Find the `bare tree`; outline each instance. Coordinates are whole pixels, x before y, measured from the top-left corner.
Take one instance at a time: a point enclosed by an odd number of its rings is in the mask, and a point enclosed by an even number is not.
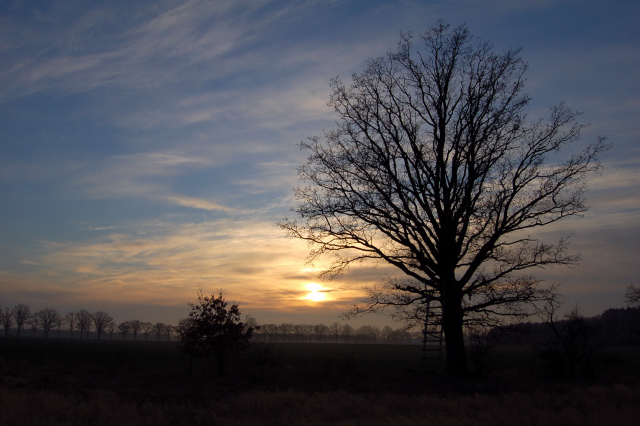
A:
[[[149,322],[144,322],[142,325],[142,330],[145,336],[145,341],[149,340],[148,339],[148,337],[151,332],[153,328],[153,324]]]
[[[107,329],[110,324],[114,323],[114,319],[110,315],[105,312],[101,311],[96,311],[91,317],[97,334],[97,338],[100,339],[103,332]]]
[[[109,333],[110,339],[111,341],[113,338],[113,334],[115,331],[117,327],[115,321],[113,321],[107,325],[106,331]]]
[[[296,342],[303,342],[305,338],[305,326],[302,324],[294,324],[293,327],[293,334]]]
[[[40,318],[37,312],[29,316],[29,317],[26,322],[26,323],[29,327],[29,328],[32,333],[32,337],[36,337],[35,336],[41,323]]]
[[[285,219],[279,224],[291,236],[311,243],[309,262],[327,253],[335,260],[324,275],[333,278],[354,262],[371,261],[390,264],[410,280],[396,280],[388,287],[370,289],[369,299],[351,313],[373,312],[383,307],[416,304],[431,296],[442,306],[442,324],[446,337],[447,371],[456,374],[468,374],[463,331],[465,317],[477,312],[520,317],[527,314],[527,302],[545,298],[537,280],[529,275],[519,275],[526,269],[556,264],[573,265],[579,258],[568,254],[566,238],[555,244],[546,244],[530,234],[538,228],[585,212],[585,176],[601,168],[597,158],[607,147],[603,139],[555,165],[549,162],[563,148],[579,139],[583,125],[576,123],[577,114],[562,104],[552,107],[549,119],[528,121],[524,112],[531,99],[524,91],[526,64],[519,56],[519,49],[496,54],[488,43],[477,41],[463,25],[453,29],[441,21],[421,35],[422,48],[415,46],[411,35],[401,37],[397,52],[391,52],[384,58],[370,59],[364,72],[352,75],[353,83],[347,87],[338,79],[333,80],[330,102],[340,119],[337,129],[299,144],[310,153],[307,163],[297,168],[301,179],[311,184],[293,189],[299,205],[295,210],[301,222]]]
[[[164,328],[164,334],[166,335],[167,341],[170,341],[171,335],[176,331],[176,327],[172,325],[168,324],[166,324]]]
[[[152,331],[156,336],[156,340],[158,340],[159,342],[160,337],[164,332],[165,324],[161,322],[159,322],[155,324],[154,323]]]
[[[126,336],[131,329],[131,322],[129,321],[123,321],[125,322],[120,323],[117,328],[118,330],[122,335],[123,340],[126,340]]]
[[[16,336],[20,338],[20,332],[24,325],[31,316],[30,308],[27,305],[19,304],[14,306],[13,311],[13,317],[15,320],[17,328],[17,332]]]
[[[2,312],[2,325],[4,329],[4,335],[7,336],[11,327],[13,326],[13,316],[14,316],[13,312],[10,307],[5,307]]]
[[[625,300],[628,306],[633,307],[640,307],[640,287],[636,287],[633,285],[629,285],[625,293]]]
[[[246,314],[248,315],[245,315],[244,324],[247,329],[249,328],[253,329],[255,335],[260,329],[261,331],[261,326],[259,325],[257,320],[252,316],[250,314]],[[177,327],[173,326],[173,330],[177,335]]]
[[[86,332],[87,340],[89,337],[89,332],[91,331],[93,320],[91,313],[85,310],[81,310],[76,313],[77,322],[77,326],[80,332],[80,338],[82,339],[83,334]]]
[[[65,315],[64,319],[68,325],[70,334],[70,338],[73,338],[73,333],[76,327],[78,318],[77,314],[75,312],[71,311]]]
[[[313,332],[318,343],[322,343],[324,342],[329,330],[329,327],[324,324],[318,324],[313,326]]]
[[[44,337],[48,337],[50,330],[56,325],[58,320],[60,316],[57,310],[49,308],[45,308],[38,311],[36,314],[43,329]]]
[[[137,340],[137,335],[141,329],[144,323],[139,320],[131,320],[133,321],[129,321],[129,322],[131,326],[131,332],[132,330],[134,336],[134,340]]]
[[[334,322],[333,324],[329,326],[329,334],[333,336],[335,344],[336,343],[338,343],[338,340],[340,336],[342,330],[342,326],[339,322]]]
[[[559,313],[563,304],[556,293],[550,300],[537,310],[537,314],[550,329],[553,336],[547,343],[541,355],[551,362],[557,374],[572,377],[576,375],[578,367],[587,365],[598,348],[595,331],[584,316],[580,312],[577,303],[572,310],[561,319]]]
[[[353,327],[348,324],[345,324],[342,328],[341,334],[344,340],[344,341],[348,343],[353,335],[354,331]]]
[[[293,331],[293,324],[289,323],[282,323],[278,326],[278,330],[280,331],[282,338],[282,342],[289,341],[290,343],[292,335]]]
[[[381,331],[381,337],[385,342],[390,343],[394,340],[395,331],[389,326],[385,326]]]
[[[62,327],[63,329],[64,321],[64,317],[63,317],[60,315],[58,315],[55,321],[55,326],[57,333],[57,338],[60,338]]]

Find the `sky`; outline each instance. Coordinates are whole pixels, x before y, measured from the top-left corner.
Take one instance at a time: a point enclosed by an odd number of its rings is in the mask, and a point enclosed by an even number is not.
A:
[[[187,302],[194,302],[198,287],[208,294],[220,290],[261,323],[331,323],[363,296],[363,286],[376,284],[394,271],[383,266],[362,265],[329,282],[317,277],[331,259],[306,264],[308,248],[303,242],[289,239],[275,224],[286,216],[293,218],[293,187],[299,184],[295,168],[306,160],[296,143],[335,127],[337,117],[328,105],[331,78],[338,76],[348,84],[351,74],[363,70],[367,58],[382,56],[394,49],[402,32],[421,33],[441,18],[455,26],[465,23],[472,34],[492,44],[497,52],[522,46],[521,56],[528,64],[526,90],[533,99],[527,111],[530,117],[546,116],[551,106],[563,101],[582,114],[578,121],[589,125],[573,148],[576,152],[604,135],[613,146],[603,157],[603,173],[589,177],[588,213],[556,224],[535,234],[548,243],[570,234],[570,250],[583,256],[578,266],[532,270],[547,285],[558,282],[568,306],[578,303],[586,316],[624,306],[624,287],[639,283],[640,225],[640,25],[640,2],[628,0],[348,1],[192,1],[178,0],[89,2],[85,1],[4,1],[0,3],[0,305],[23,303],[34,309],[52,307],[63,313],[80,309],[108,311],[117,321],[133,319],[174,323],[187,315]],[[367,317],[360,323],[382,324],[387,319]]]

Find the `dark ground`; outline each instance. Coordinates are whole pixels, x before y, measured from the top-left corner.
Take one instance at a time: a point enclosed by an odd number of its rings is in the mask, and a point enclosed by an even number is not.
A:
[[[215,421],[222,424],[289,422],[295,424],[312,424],[332,422],[330,414],[337,416],[343,409],[344,424],[393,424],[423,424],[422,410],[411,410],[425,401],[464,401],[459,409],[453,408],[442,411],[439,424],[447,424],[447,420],[484,424],[480,417],[495,404],[494,411],[506,408],[499,401],[509,398],[526,401],[549,398],[551,402],[569,398],[569,402],[548,412],[536,408],[530,416],[541,416],[535,424],[554,424],[552,413],[563,413],[568,406],[586,424],[598,424],[596,413],[615,412],[622,426],[626,415],[640,414],[640,347],[602,348],[576,378],[556,377],[534,348],[519,346],[498,347],[489,353],[484,376],[457,380],[440,373],[432,364],[423,375],[420,361],[421,347],[417,345],[331,344],[254,344],[249,352],[230,363],[226,377],[219,377],[214,360],[196,360],[193,373],[189,375],[189,358],[182,355],[178,342],[24,338],[0,338],[0,396],[6,405],[0,413],[0,424],[147,424],[209,424]],[[121,419],[108,414],[93,422],[90,414],[83,415],[79,407],[87,407],[88,413],[96,411],[130,413]],[[472,399],[477,406],[479,398],[487,399],[480,408],[468,411]],[[502,422],[487,412],[493,424],[509,424],[509,417]],[[514,415],[525,414],[530,407],[521,407]],[[435,414],[446,403],[430,408]],[[356,405],[363,415],[352,413]]]

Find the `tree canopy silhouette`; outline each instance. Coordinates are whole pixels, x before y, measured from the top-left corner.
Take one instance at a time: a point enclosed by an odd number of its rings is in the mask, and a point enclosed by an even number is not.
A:
[[[226,360],[232,355],[246,349],[253,333],[254,328],[242,322],[239,308],[237,304],[228,305],[222,292],[217,295],[205,296],[200,289],[198,296],[197,303],[189,303],[190,309],[189,316],[186,320],[181,320],[178,329],[179,338],[184,344],[183,349],[185,354],[191,356],[191,369],[195,358],[214,357],[218,362],[218,371],[220,375],[225,375]]]
[[[310,184],[293,189],[299,204],[295,210],[300,221],[285,219],[279,224],[291,236],[311,244],[310,261],[329,253],[335,260],[323,274],[333,277],[355,262],[371,260],[385,262],[396,267],[407,279],[392,279],[382,288],[371,288],[367,303],[355,309],[361,313],[385,306],[411,305],[431,297],[440,302],[447,349],[447,370],[461,374],[467,373],[463,335],[464,319],[474,315],[525,315],[525,303],[546,297],[535,278],[520,271],[553,264],[573,264],[579,257],[568,254],[566,238],[555,244],[544,243],[528,233],[542,226],[585,212],[585,176],[599,169],[598,155],[608,148],[602,138],[582,151],[552,165],[548,158],[578,139],[584,126],[576,122],[577,113],[560,104],[551,108],[548,120],[528,120],[524,111],[531,98],[523,91],[527,66],[516,49],[497,54],[489,44],[472,37],[465,25],[452,29],[442,20],[419,36],[423,46],[417,48],[411,35],[402,35],[397,50],[377,59],[369,59],[365,71],[353,75],[349,87],[337,78],[332,80],[330,103],[339,117],[338,127],[299,145],[310,153],[307,162],[298,168],[299,177]]]

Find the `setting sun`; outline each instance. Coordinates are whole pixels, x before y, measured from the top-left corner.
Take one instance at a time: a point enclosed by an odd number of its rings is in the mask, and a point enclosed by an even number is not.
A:
[[[327,300],[326,289],[320,285],[316,283],[311,283],[306,285],[308,293],[303,299],[309,300],[315,302],[321,302]]]

